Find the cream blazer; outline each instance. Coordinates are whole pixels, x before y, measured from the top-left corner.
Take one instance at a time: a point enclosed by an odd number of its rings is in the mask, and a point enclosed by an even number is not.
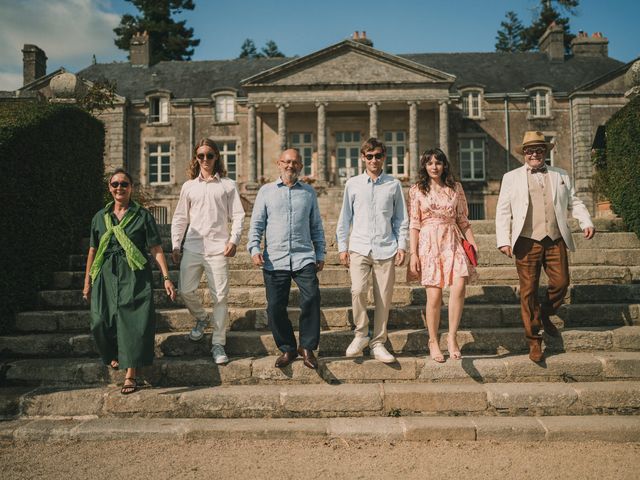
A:
[[[523,228],[529,205],[529,200],[526,164],[505,174],[502,181],[496,212],[496,242],[498,248],[509,245],[513,248]],[[575,247],[567,221],[567,210],[569,210],[574,218],[578,220],[581,230],[593,226],[590,215],[584,204],[576,195],[568,174],[562,169],[548,166],[548,173],[552,191],[554,208],[560,232],[569,250],[574,251]]]

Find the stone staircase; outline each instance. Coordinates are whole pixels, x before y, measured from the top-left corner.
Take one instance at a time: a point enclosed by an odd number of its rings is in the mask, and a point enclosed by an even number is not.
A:
[[[71,255],[67,271],[56,272],[48,289],[40,292],[38,310],[19,313],[13,334],[0,337],[0,415],[8,422],[0,422],[0,438],[48,438],[62,421],[67,433],[93,431],[98,439],[119,419],[138,417],[165,419],[169,436],[181,419],[196,428],[186,420],[223,419],[225,423],[208,426],[205,431],[216,432],[227,427],[255,436],[275,425],[268,435],[284,435],[292,429],[312,434],[339,435],[415,439],[501,439],[564,438],[572,431],[576,439],[594,438],[623,441],[640,441],[640,242],[633,234],[622,231],[620,221],[598,219],[596,239],[586,242],[573,223],[577,251],[571,254],[572,283],[564,306],[553,320],[562,332],[560,338],[546,338],[546,361],[539,365],[529,361],[520,320],[516,271],[513,262],[496,251],[493,221],[472,222],[480,250],[479,284],[469,286],[458,339],[465,358],[437,365],[426,357],[427,334],[424,325],[425,289],[405,282],[405,268],[398,269],[389,324],[389,349],[398,356],[398,362],[387,366],[368,357],[348,359],[342,355],[352,338],[353,325],[348,273],[339,263],[334,239],[335,222],[325,221],[328,250],[327,264],[320,276],[322,303],[322,327],[318,371],[311,371],[297,361],[282,371],[274,367],[277,350],[267,326],[265,294],[260,270],[253,268],[243,242],[231,264],[230,318],[226,349],[232,362],[218,367],[210,359],[210,336],[198,343],[190,342],[186,335],[194,323],[180,301],[171,304],[160,289],[155,291],[157,313],[156,362],[141,373],[147,387],[131,396],[122,396],[115,384],[123,382],[123,374],[102,366],[88,330],[89,311],[81,299],[85,254]],[[298,325],[297,290],[293,288],[290,299],[290,318]],[[446,291],[440,348],[446,349]],[[167,225],[163,227],[164,249],[170,251]],[[209,303],[205,282],[199,287],[202,298]],[[171,276],[177,281],[178,271],[172,266]],[[252,423],[239,425],[240,419],[252,419]],[[139,418],[134,423],[145,430]]]

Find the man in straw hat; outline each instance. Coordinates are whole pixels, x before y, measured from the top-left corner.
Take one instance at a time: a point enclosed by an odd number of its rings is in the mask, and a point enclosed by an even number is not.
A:
[[[549,336],[559,336],[559,331],[549,318],[554,315],[562,303],[569,284],[568,249],[574,252],[575,248],[567,221],[567,209],[577,219],[586,239],[594,238],[595,230],[588,211],[582,202],[576,195],[566,171],[545,164],[546,153],[555,147],[546,141],[541,131],[527,131],[518,152],[524,155],[524,166],[504,174],[496,211],[496,237],[498,249],[510,258],[515,255],[520,287],[521,313],[526,336],[529,346],[529,358],[536,363],[543,360],[541,328]],[[541,304],[537,297],[541,267],[544,267],[548,280],[548,289]]]

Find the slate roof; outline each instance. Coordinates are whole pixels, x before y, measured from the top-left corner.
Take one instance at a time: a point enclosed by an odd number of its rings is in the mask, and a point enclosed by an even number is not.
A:
[[[402,54],[397,56],[453,74],[457,77],[453,89],[468,84],[479,84],[483,86],[485,93],[511,93],[520,92],[529,85],[539,83],[549,85],[554,92],[569,92],[582,85],[624,65],[624,63],[609,57],[570,56],[565,58],[564,62],[550,62],[546,54],[537,52],[506,53],[487,52],[483,53],[446,53]]]
[[[554,92],[570,92],[576,88],[621,67],[624,63],[608,57],[596,57],[578,56],[567,57],[564,62],[552,63],[544,53],[486,53],[439,53],[401,54],[396,56],[457,76],[451,92],[459,87],[471,84],[483,85],[485,93],[516,93],[533,84],[540,83],[550,86]],[[161,62],[148,68],[131,66],[128,62],[92,65],[77,74],[91,81],[110,79],[117,81],[117,93],[132,100],[144,99],[146,91],[157,89],[171,90],[174,98],[208,98],[213,90],[224,88],[236,88],[240,97],[247,96],[241,85],[242,80],[289,61],[294,58],[276,58],[272,59],[244,59],[201,61],[177,61]]]

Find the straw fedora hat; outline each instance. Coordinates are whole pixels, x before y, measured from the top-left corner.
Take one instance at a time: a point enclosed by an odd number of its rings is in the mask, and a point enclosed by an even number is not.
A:
[[[522,155],[525,147],[536,145],[545,145],[549,151],[554,148],[554,144],[546,141],[543,133],[539,131],[526,131],[524,137],[523,141],[521,146],[516,147],[516,151]]]

